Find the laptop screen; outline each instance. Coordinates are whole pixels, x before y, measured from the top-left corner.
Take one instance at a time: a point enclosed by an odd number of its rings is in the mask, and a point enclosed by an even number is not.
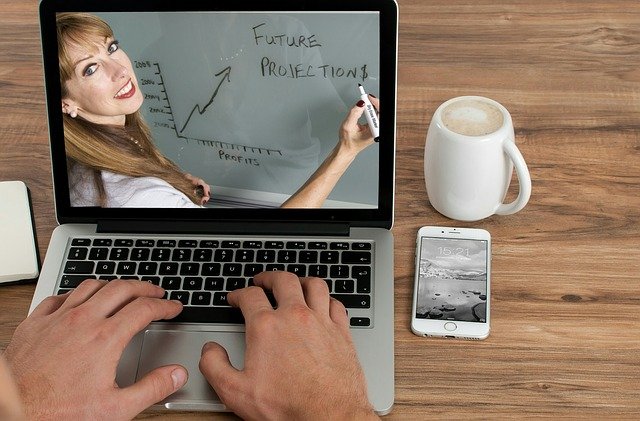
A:
[[[180,209],[180,215],[207,213],[211,215],[243,215],[252,210],[268,215],[278,211],[296,215],[344,215],[350,211],[373,216],[392,207],[395,110],[395,24],[390,27],[393,63],[384,65],[381,10],[288,10],[266,11],[236,10],[119,10],[117,6],[112,10],[65,10],[41,11],[55,182],[57,203],[74,215],[118,215],[116,208],[136,213],[136,209]],[[45,13],[56,28],[55,69],[46,59],[54,56],[46,39]],[[52,95],[52,71],[56,69],[57,95]],[[365,118],[370,109],[372,120]]]

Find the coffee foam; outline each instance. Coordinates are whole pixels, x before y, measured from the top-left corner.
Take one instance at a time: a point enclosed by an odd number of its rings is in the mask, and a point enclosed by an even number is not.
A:
[[[456,133],[468,136],[482,136],[490,134],[498,130],[503,125],[504,119],[503,115],[500,109],[493,105],[484,101],[473,99],[462,99],[448,105],[442,110],[441,117],[443,124],[450,130]]]

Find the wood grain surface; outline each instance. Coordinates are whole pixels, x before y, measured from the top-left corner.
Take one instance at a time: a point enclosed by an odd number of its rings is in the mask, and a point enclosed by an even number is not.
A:
[[[640,4],[635,0],[566,0],[519,1],[399,0],[400,12],[395,239],[395,326],[396,404],[388,419],[535,417],[640,418],[640,102]],[[484,95],[501,102],[512,112],[518,144],[529,166],[533,183],[531,202],[520,213],[467,224],[449,220],[430,207],[425,191],[422,167],[424,140],[432,113],[445,99],[465,94]],[[486,228],[493,236],[492,329],[489,339],[479,342],[425,339],[413,335],[409,329],[416,231],[421,225],[448,225]],[[24,180],[33,196],[40,252],[43,256],[56,223],[53,204],[36,1],[0,2],[0,180]],[[0,349],[4,349],[18,323],[26,316],[34,285],[0,287]],[[146,412],[140,418],[164,417],[179,420],[233,417],[216,414]]]

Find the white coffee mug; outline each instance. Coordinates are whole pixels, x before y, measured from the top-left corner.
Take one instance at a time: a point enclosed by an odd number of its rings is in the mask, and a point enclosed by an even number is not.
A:
[[[428,132],[425,146],[424,169],[427,193],[431,204],[440,213],[452,219],[463,221],[476,221],[495,214],[502,215],[512,214],[522,209],[528,202],[531,192],[531,181],[527,165],[516,145],[512,120],[508,110],[497,102],[487,98],[476,96],[464,96],[451,99],[440,105],[434,114]],[[519,182],[519,195],[513,202],[507,204],[503,203],[510,183],[514,165]]]

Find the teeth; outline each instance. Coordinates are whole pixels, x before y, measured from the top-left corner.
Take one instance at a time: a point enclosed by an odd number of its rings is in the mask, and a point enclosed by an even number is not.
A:
[[[115,97],[119,97],[128,93],[133,87],[132,83],[130,80],[115,96]]]

